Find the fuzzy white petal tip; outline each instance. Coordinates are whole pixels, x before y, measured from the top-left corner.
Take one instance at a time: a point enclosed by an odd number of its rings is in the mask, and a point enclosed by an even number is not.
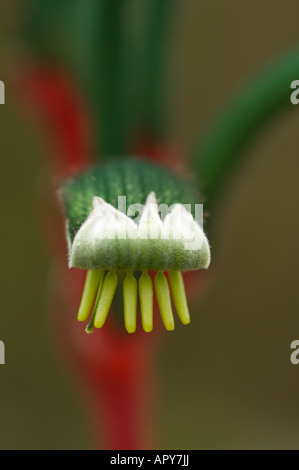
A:
[[[175,204],[163,220],[160,216],[158,204],[154,193],[149,193],[142,213],[138,223],[99,197],[93,197],[93,209],[74,237],[73,243],[69,245],[69,266],[85,269],[143,269],[164,270],[175,269],[180,271],[207,268],[210,263],[210,249],[208,241],[201,227],[183,205]]]

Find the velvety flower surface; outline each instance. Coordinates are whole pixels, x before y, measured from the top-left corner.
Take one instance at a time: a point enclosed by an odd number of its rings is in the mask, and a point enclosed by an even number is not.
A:
[[[164,324],[167,330],[174,330],[174,321],[170,293],[171,289],[174,304],[181,321],[185,324],[189,323],[190,319],[181,271],[186,271],[207,268],[210,262],[210,247],[199,220],[197,220],[197,206],[201,200],[189,181],[159,166],[134,159],[128,159],[95,167],[76,178],[66,182],[62,192],[67,218],[67,235],[69,250],[69,266],[88,271],[78,316],[79,321],[86,321],[91,312],[91,317],[86,331],[91,332],[94,327],[99,328],[103,326],[111,306],[118,282],[118,273],[122,271],[127,272],[123,284],[124,320],[127,331],[131,333],[136,330],[138,289],[142,323],[144,331],[151,331],[153,327],[153,299],[154,289],[148,271],[157,271],[154,281],[156,295]],[[164,271],[168,271],[168,280],[165,275]]]

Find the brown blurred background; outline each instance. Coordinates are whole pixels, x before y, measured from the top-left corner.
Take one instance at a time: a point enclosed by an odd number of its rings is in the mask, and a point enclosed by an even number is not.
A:
[[[211,215],[212,221],[210,233],[213,280],[201,300],[192,306],[192,324],[188,327],[178,326],[174,334],[166,334],[158,358],[157,384],[158,418],[156,433],[160,449],[235,449],[244,448],[299,449],[299,367],[290,363],[290,343],[299,337],[298,241],[299,108],[290,104],[289,109],[264,130],[248,150],[246,157],[226,185],[218,205]],[[0,449],[78,449],[91,448],[91,438],[80,395],[55,346],[47,307],[48,283],[52,263],[44,242],[39,202],[44,176],[44,161],[50,145],[44,132],[24,118],[9,82],[10,65],[22,45],[18,36],[18,1],[2,0],[0,9],[1,35],[0,79],[6,80],[6,105],[0,106],[1,210],[1,299],[0,338],[6,345],[6,366],[0,366]],[[270,61],[299,44],[299,6],[296,0],[279,1],[273,0],[217,0],[179,0],[179,11],[172,26],[172,42],[169,74],[170,92],[169,100],[170,116],[169,137],[175,148],[187,153],[204,127],[241,83]]]

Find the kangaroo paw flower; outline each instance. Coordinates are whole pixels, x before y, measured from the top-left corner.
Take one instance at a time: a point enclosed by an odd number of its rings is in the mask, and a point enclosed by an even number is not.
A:
[[[137,301],[139,288],[140,312],[143,331],[150,332],[153,328],[153,296],[155,291],[162,319],[166,329],[170,331],[174,329],[171,295],[179,318],[185,326],[191,321],[181,271],[195,270],[208,267],[210,263],[210,249],[208,241],[200,223],[197,219],[197,212],[190,209],[192,203],[196,205],[196,196],[191,192],[188,184],[171,173],[156,166],[130,160],[121,163],[106,165],[102,170],[98,167],[72,180],[68,181],[63,191],[67,215],[67,234],[69,250],[69,267],[88,270],[78,315],[78,321],[86,321],[93,310],[85,332],[92,333],[93,327],[100,328],[104,325],[114,297],[118,281],[117,272],[125,271],[126,275],[123,284],[124,325],[128,333],[135,333],[137,323]],[[155,290],[148,270],[157,272],[154,281]],[[164,273],[168,272],[169,285]],[[128,170],[133,168],[134,172],[129,175]],[[152,188],[148,193],[146,188]]]

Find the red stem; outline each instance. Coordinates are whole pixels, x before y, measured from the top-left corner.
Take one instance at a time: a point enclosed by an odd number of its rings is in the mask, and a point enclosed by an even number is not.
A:
[[[113,322],[112,311],[104,328],[89,335],[85,333],[84,326],[75,319],[84,282],[85,272],[80,270],[68,270],[66,263],[66,246],[64,234],[63,218],[51,188],[52,199],[47,198],[47,215],[51,214],[51,221],[46,217],[45,226],[54,257],[57,262],[55,283],[56,295],[51,292],[52,310],[55,328],[55,333],[69,365],[82,380],[81,385],[86,391],[88,408],[94,431],[94,439],[96,448],[117,449],[140,449],[153,448],[153,392],[154,384],[152,367],[157,335],[153,331],[150,335],[142,332],[141,328],[133,335],[128,335]],[[26,71],[22,84],[28,91],[28,105],[34,105],[43,121],[50,131],[53,143],[53,159],[51,163],[52,173],[62,178],[75,174],[81,171],[94,160],[91,150],[93,141],[91,119],[82,99],[73,83],[58,70],[36,67],[32,67]],[[166,151],[164,147],[153,144],[149,139],[143,139],[138,146],[138,150],[149,159],[163,160],[167,164],[173,166],[179,159],[175,160],[172,152]],[[187,277],[187,291],[198,289],[198,275],[190,273]]]
[[[76,321],[76,313],[83,287],[85,272],[78,270],[68,270],[66,266],[66,246],[60,210],[56,201],[51,201],[51,206],[46,212],[51,212],[52,220],[45,220],[54,255],[58,262],[56,272],[56,286],[60,291],[52,307],[56,336],[59,340],[61,347],[78,374],[83,380],[88,392],[88,406],[94,429],[96,448],[123,449],[149,448],[149,429],[153,428],[148,424],[153,417],[151,404],[152,398],[151,388],[152,380],[152,354],[155,335],[136,334],[131,336],[125,334],[110,320],[101,331],[97,331],[91,335],[87,335],[84,330],[84,326]],[[22,85],[26,84],[29,100],[27,105],[33,105],[49,130],[53,144],[53,159],[50,163],[52,172],[60,177],[73,175],[81,171],[94,160],[91,152],[92,146],[91,120],[78,91],[68,78],[59,71],[47,68],[33,67],[27,69]],[[53,303],[53,292],[50,297]]]

